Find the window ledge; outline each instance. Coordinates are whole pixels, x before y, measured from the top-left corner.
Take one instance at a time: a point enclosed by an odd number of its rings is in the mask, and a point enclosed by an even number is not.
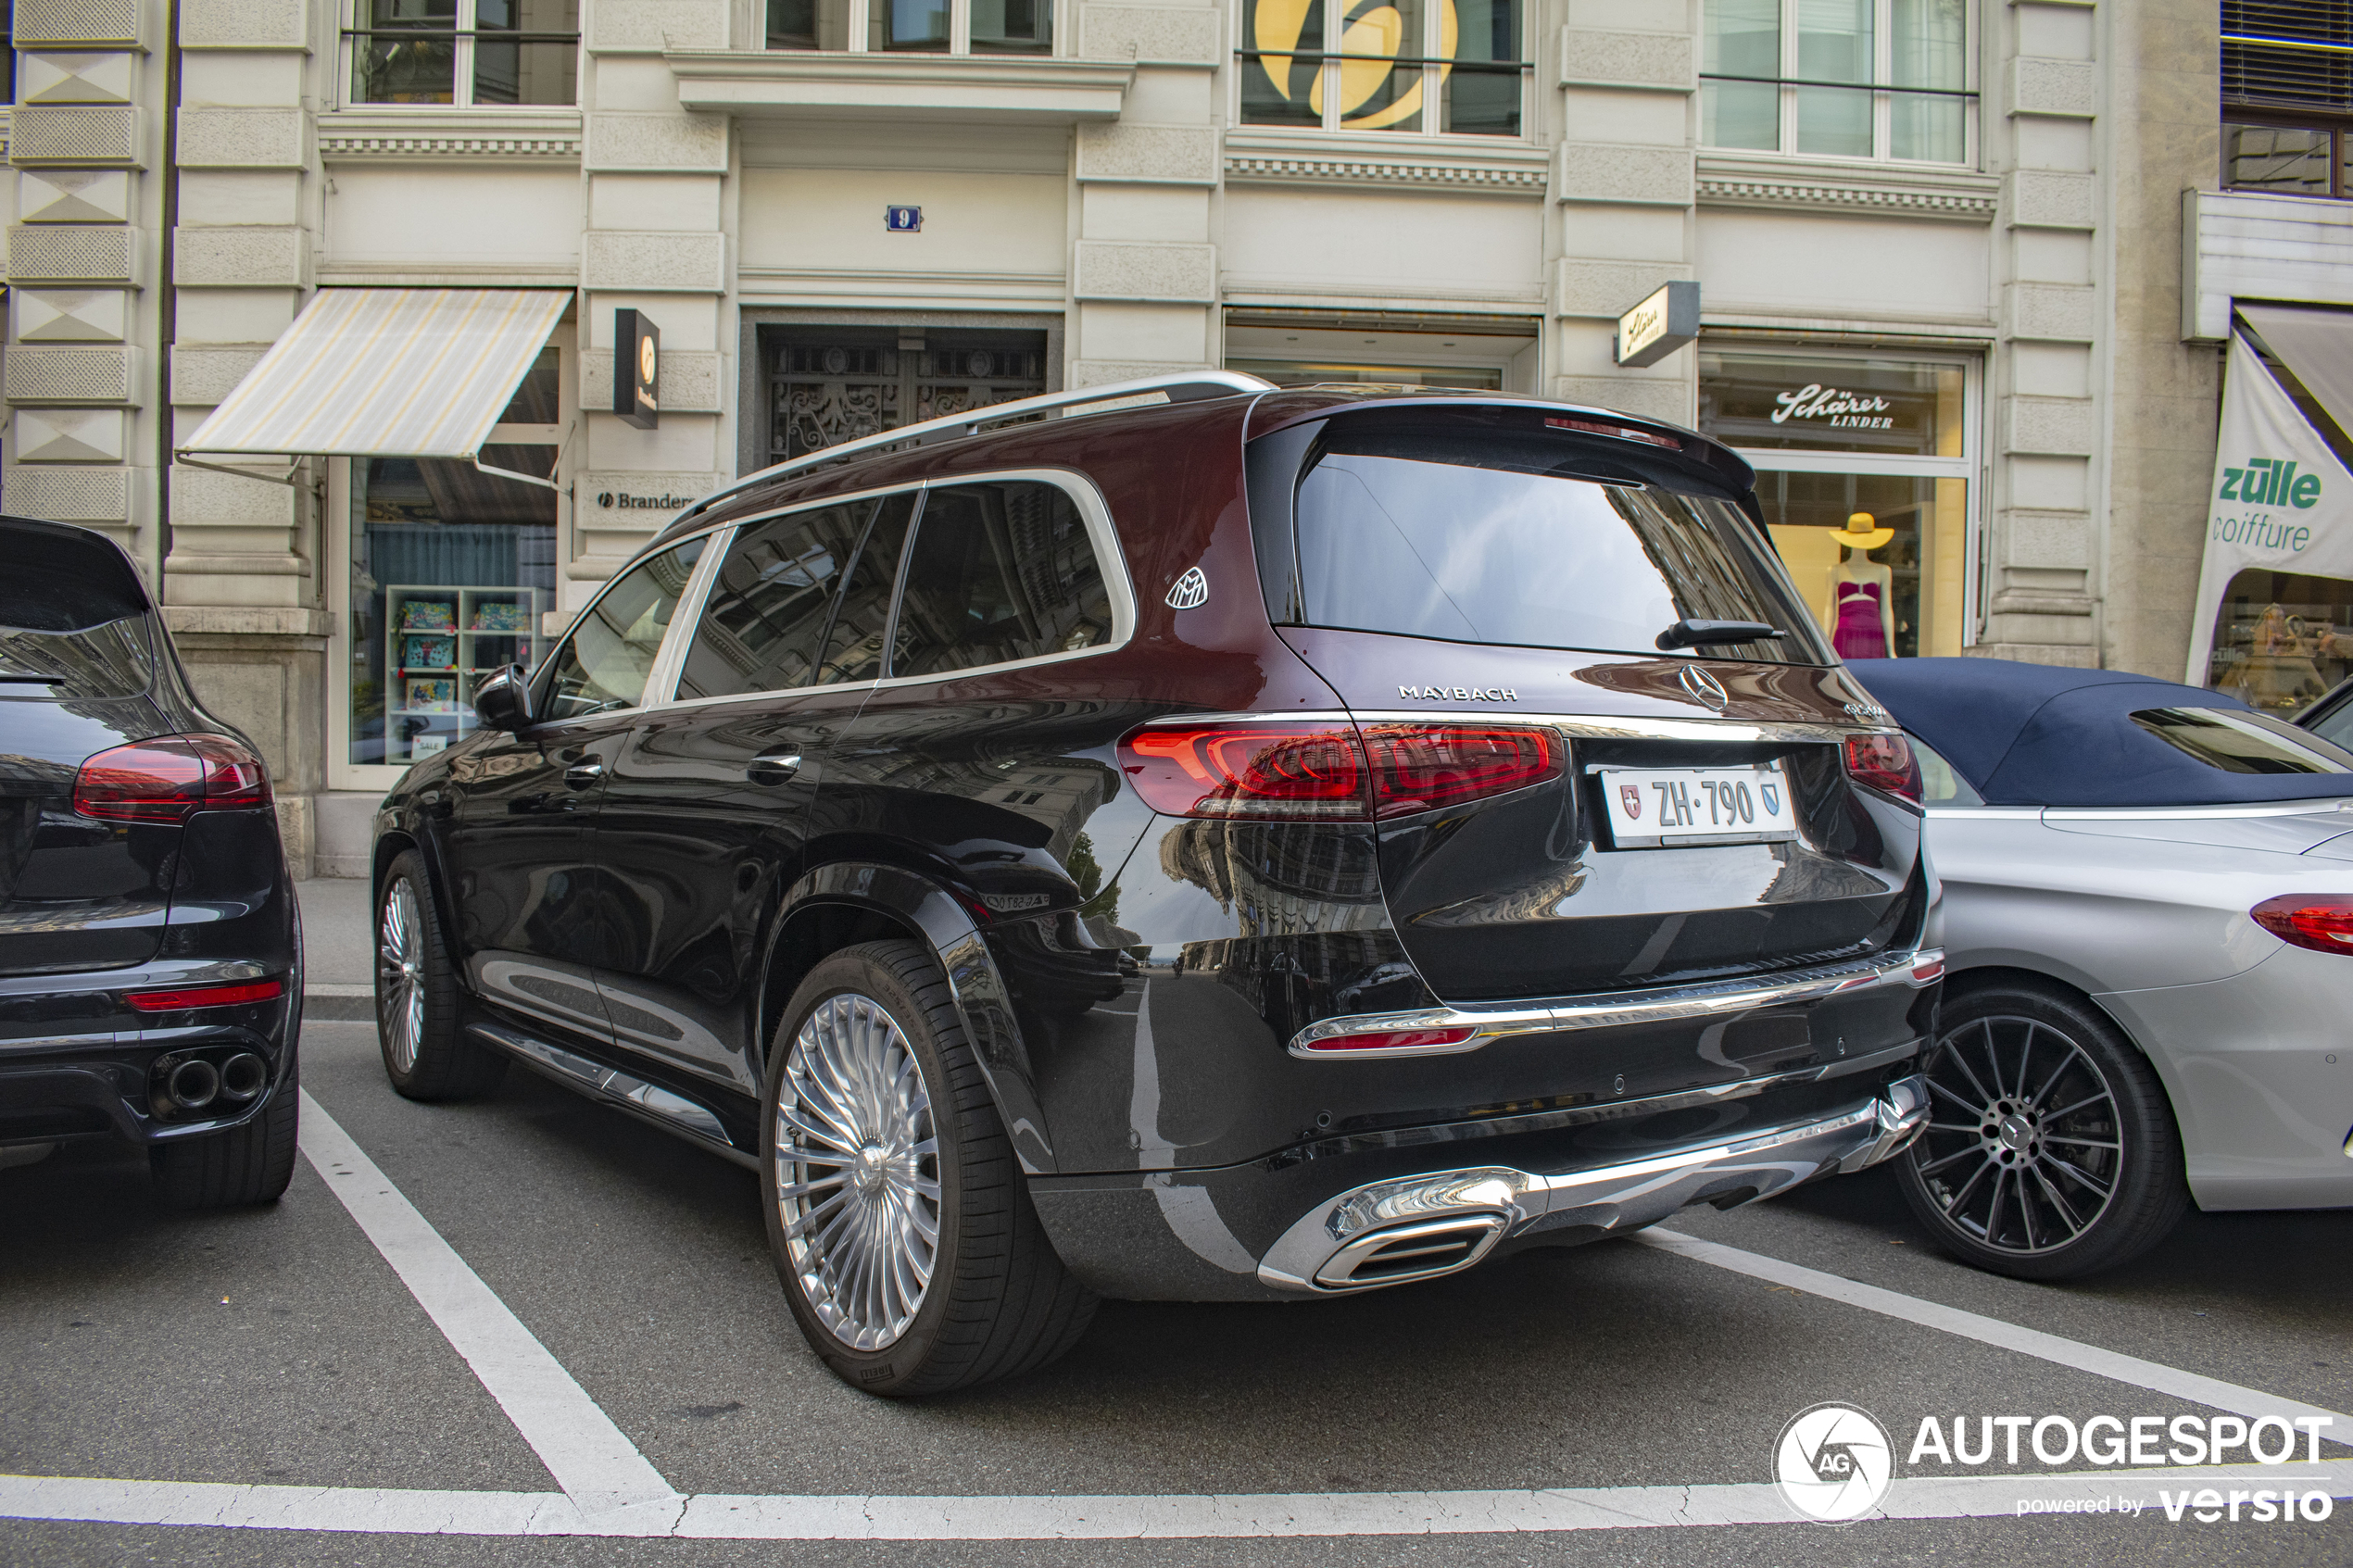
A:
[[[532,162],[577,161],[581,154],[583,118],[579,108],[565,107],[522,107],[499,108],[459,108],[442,106],[365,106],[322,113],[317,117],[318,146],[322,162],[407,161],[449,157],[513,159]]]
[[[1335,186],[1361,189],[1369,184],[1541,196],[1548,186],[1550,157],[1547,149],[1508,137],[1428,136],[1414,133],[1356,132],[1239,127],[1227,131],[1224,150],[1228,182]]]
[[[1117,119],[1136,69],[1133,63],[1026,56],[949,56],[903,52],[668,51],[663,56],[675,76],[682,107],[756,118],[1055,123]]]
[[[1881,212],[1894,215],[1990,223],[1996,215],[2001,178],[1971,169],[1851,159],[1828,159],[1702,149],[1697,156],[1697,198],[1699,205]]]

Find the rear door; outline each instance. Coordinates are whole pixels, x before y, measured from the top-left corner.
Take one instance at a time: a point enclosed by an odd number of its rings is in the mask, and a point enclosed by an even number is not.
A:
[[[1291,524],[1273,575],[1292,571],[1283,635],[1345,700],[1367,740],[1435,778],[1477,765],[1504,732],[1537,724],[1560,735],[1563,766],[1552,782],[1463,809],[1396,811],[1379,824],[1383,888],[1401,940],[1431,987],[1448,1000],[1543,997],[1691,982],[1858,957],[1912,935],[1919,900],[1917,815],[1854,786],[1843,762],[1845,678],[1730,495],[1645,452],[1623,457],[1591,436],[1554,435],[1531,413],[1521,428],[1335,418],[1309,443],[1271,506],[1254,475],[1253,523]],[[1748,640],[1660,651],[1704,621],[1754,623]]]
[[[880,671],[889,599],[918,495],[912,490],[838,502],[744,525],[727,546],[684,656],[676,703],[649,710],[633,729],[614,765],[597,822],[594,851],[609,886],[606,956],[598,976],[618,1043],[752,1094],[760,1090],[759,1044],[751,1039],[768,918],[802,866],[805,822],[839,731],[856,715]]]

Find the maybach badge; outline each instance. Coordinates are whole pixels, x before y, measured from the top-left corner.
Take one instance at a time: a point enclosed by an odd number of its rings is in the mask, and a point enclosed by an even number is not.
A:
[[[1200,567],[1194,566],[1179,576],[1165,596],[1164,602],[1172,608],[1182,610],[1197,608],[1205,603],[1210,592],[1208,580]]]

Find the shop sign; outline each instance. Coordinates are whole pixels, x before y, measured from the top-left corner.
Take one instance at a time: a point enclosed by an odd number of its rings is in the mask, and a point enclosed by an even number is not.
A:
[[[657,429],[659,410],[660,330],[639,310],[626,307],[615,310],[614,413],[625,422],[638,429]]]
[[[1699,331],[1700,286],[1697,282],[1670,282],[1622,314],[1618,320],[1616,345],[1616,362],[1625,368],[1648,367],[1695,340]]]
[[[2353,474],[2349,474],[2243,338],[2234,334],[2230,345],[2218,450],[2186,678],[2193,684],[2208,684],[2218,614],[2233,578],[2244,570],[2263,569],[2299,575],[2353,580]]]
[[[1957,419],[1957,408],[1939,406],[1957,402],[1962,382],[1958,366],[1889,360],[1841,359],[1704,352],[1700,368],[1700,429],[1736,448],[1843,451],[1908,457],[1938,456],[1939,415]]]

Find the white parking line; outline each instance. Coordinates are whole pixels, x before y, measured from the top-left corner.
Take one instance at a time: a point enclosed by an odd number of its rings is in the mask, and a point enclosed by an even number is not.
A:
[[[1630,1239],[1672,1254],[2126,1384],[2249,1417],[2322,1418],[2333,1424],[2322,1430],[2325,1440],[2353,1446],[2353,1416],[2237,1386],[2178,1369],[1668,1230],[1655,1228],[1635,1233]]]
[[[0,1476],[0,1517],[154,1525],[477,1537],[613,1536],[761,1540],[880,1540],[1182,1539],[1548,1533],[1632,1528],[1803,1524],[1774,1486],[1766,1483],[1494,1491],[1135,1496],[694,1496],[669,1524],[644,1510],[585,1517],[560,1493],[418,1491]],[[1896,1480],[1872,1518],[1879,1521],[2007,1517],[2064,1508],[2163,1524],[2191,1493],[2210,1487],[2353,1497],[2353,1461],[2285,1468],[2238,1466]]]
[[[310,1095],[302,1093],[298,1147],[447,1339],[470,1366],[581,1513],[593,1518],[619,1510],[645,1511],[667,1522],[677,1514],[679,1497],[590,1397]]]

